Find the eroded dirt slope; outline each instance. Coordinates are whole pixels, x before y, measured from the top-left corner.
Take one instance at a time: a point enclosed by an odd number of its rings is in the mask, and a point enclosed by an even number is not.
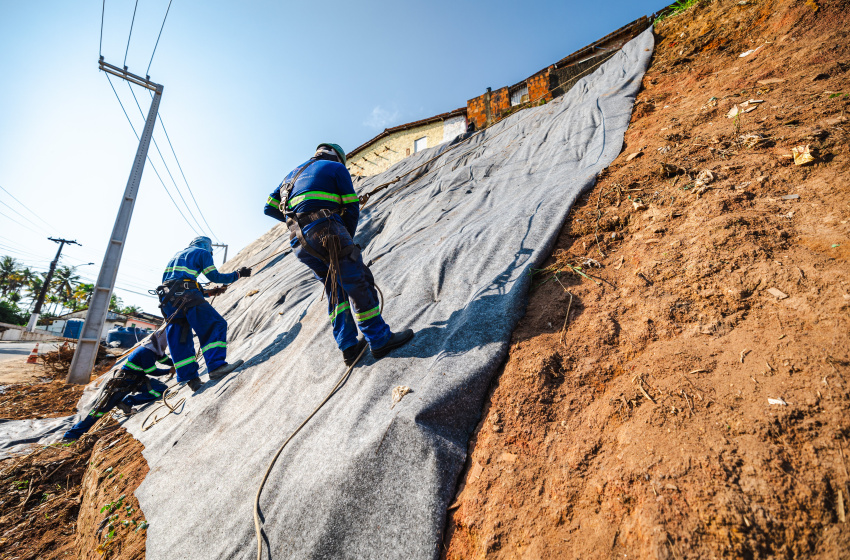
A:
[[[656,25],[657,49],[637,100],[624,151],[572,212],[513,339],[508,362],[497,381],[470,450],[468,468],[449,518],[444,553],[447,558],[846,558],[850,549],[850,441],[850,341],[850,159],[847,110],[850,103],[847,1],[708,1]],[[816,162],[798,167],[791,157],[793,146],[816,148]],[[735,105],[740,115],[726,118]]]
[[[39,447],[29,454],[0,461],[0,559],[36,560],[57,559],[118,559],[131,560],[144,558],[147,523],[134,495],[135,490],[147,474],[148,468],[142,454],[143,446],[113,420],[108,416],[75,444],[59,444]]]

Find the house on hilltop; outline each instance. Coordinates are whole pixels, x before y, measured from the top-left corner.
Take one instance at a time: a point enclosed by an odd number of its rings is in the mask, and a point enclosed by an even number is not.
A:
[[[467,122],[466,117],[467,108],[463,107],[447,113],[386,129],[381,133],[347,154],[347,167],[353,176],[367,177],[381,173],[405,158],[415,153],[451,140],[466,131]]]

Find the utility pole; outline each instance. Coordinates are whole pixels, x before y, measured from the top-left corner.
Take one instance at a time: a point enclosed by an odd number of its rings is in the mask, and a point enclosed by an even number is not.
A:
[[[43,304],[51,281],[60,257],[63,248],[65,244],[72,244],[82,246],[74,240],[58,239],[48,237],[49,240],[59,243],[59,247],[56,256],[50,265],[49,270],[40,291],[34,310],[30,316],[26,330],[32,332],[36,327],[41,310]]]
[[[228,245],[226,244],[219,244],[213,243],[212,246],[215,247],[223,247],[224,249],[223,263],[222,264],[226,263],[227,259],[227,255]]]
[[[91,373],[97,356],[101,335],[106,318],[138,191],[163,91],[163,86],[150,81],[149,76],[143,78],[127,71],[127,67],[121,68],[106,63],[101,55],[98,68],[108,73],[155,92],[148,114],[135,158],[114,225],[99,274],[91,297],[87,314],[66,381],[70,383],[87,384],[90,380]]]

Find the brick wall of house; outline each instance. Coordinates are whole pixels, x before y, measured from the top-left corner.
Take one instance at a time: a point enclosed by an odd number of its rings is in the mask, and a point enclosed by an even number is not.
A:
[[[552,99],[549,83],[550,83],[549,74],[553,67],[550,67],[530,77],[526,81],[528,87],[529,101],[534,102],[539,101],[544,99],[548,101]]]
[[[474,123],[476,130],[482,128],[485,124],[487,120],[487,113],[486,106],[489,101],[489,94],[485,92],[485,94],[467,101],[467,118]]]

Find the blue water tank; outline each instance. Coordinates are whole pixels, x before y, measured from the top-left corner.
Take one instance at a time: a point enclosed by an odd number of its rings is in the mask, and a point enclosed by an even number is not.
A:
[[[79,319],[70,319],[66,323],[62,335],[64,338],[79,339],[82,329],[85,320]]]
[[[129,348],[135,345],[139,341],[143,339],[145,335],[144,331],[135,327],[130,328],[122,327],[115,327],[107,332],[106,342],[108,344],[115,341],[119,342],[119,347],[125,348]]]

